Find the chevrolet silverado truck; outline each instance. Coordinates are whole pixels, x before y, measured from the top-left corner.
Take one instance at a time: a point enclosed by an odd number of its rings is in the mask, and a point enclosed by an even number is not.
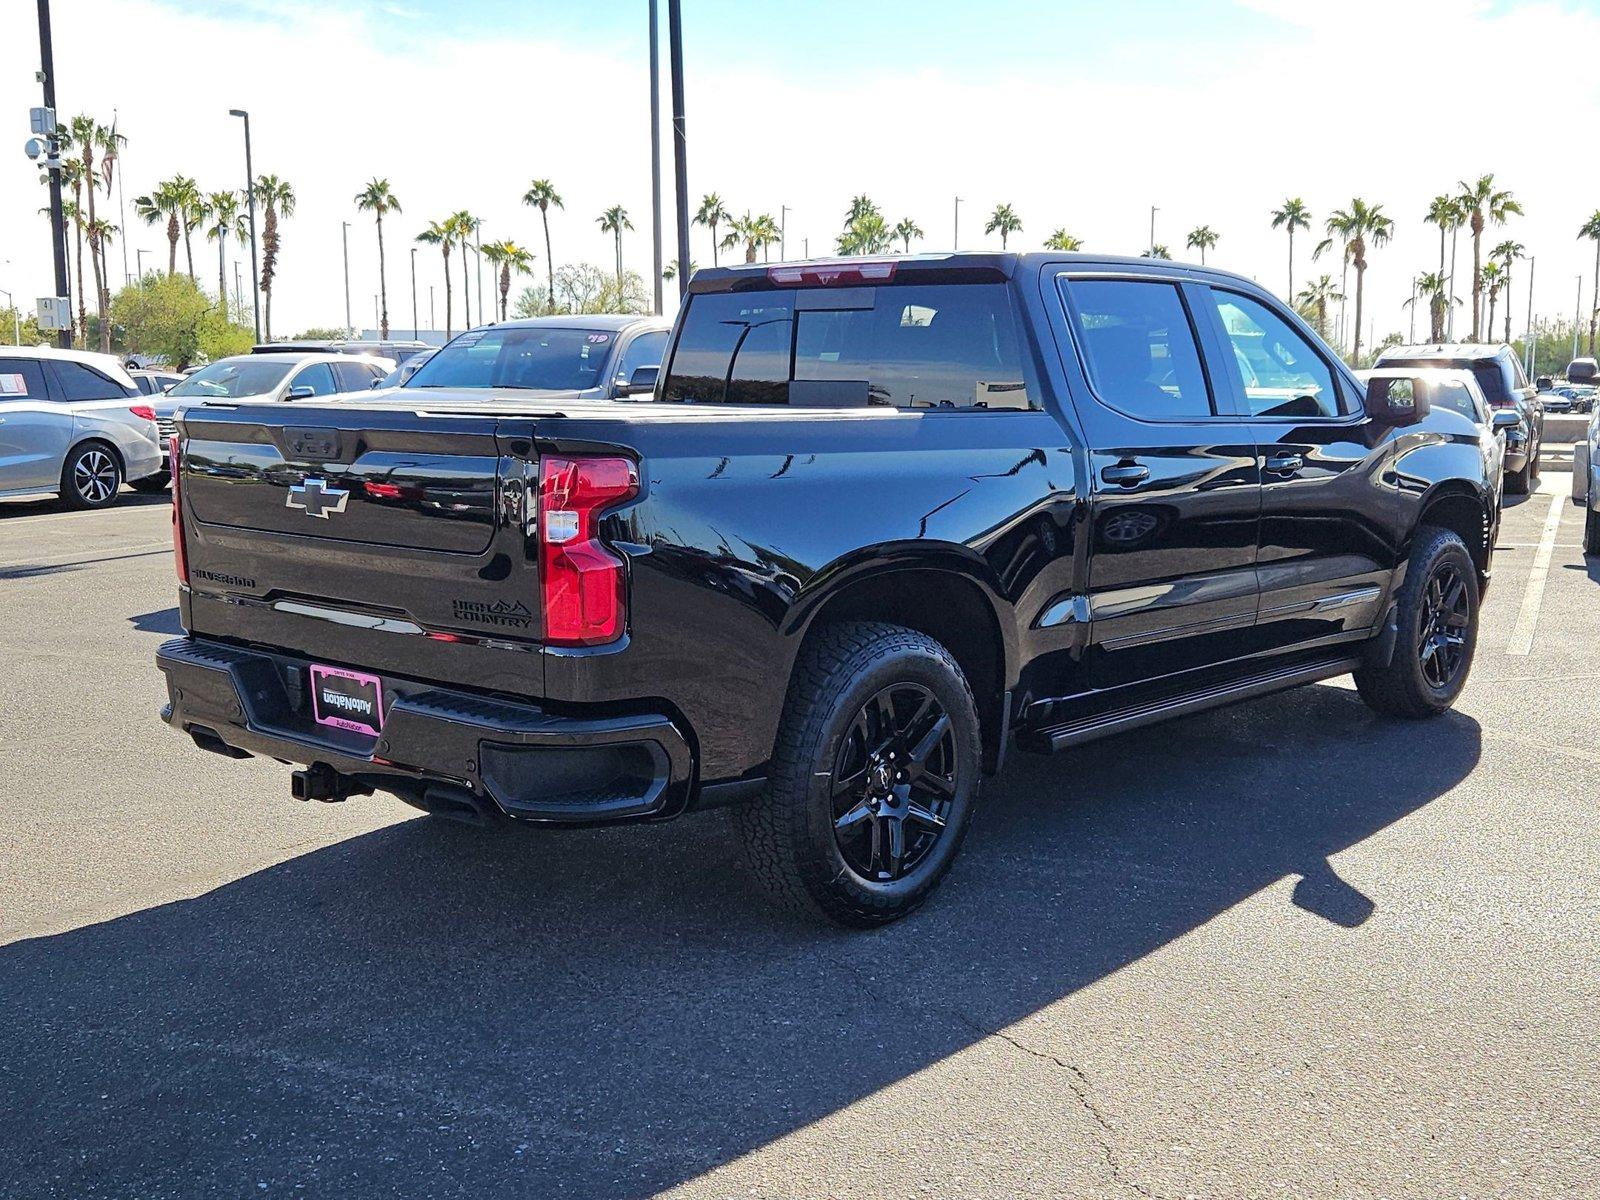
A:
[[[329,801],[383,790],[423,810],[496,826],[649,822],[734,804],[752,866],[782,899],[848,926],[877,925],[913,910],[944,877],[1008,748],[1047,752],[1347,672],[1378,712],[1421,719],[1449,708],[1468,678],[1497,520],[1494,433],[1429,400],[1426,372],[1361,383],[1294,313],[1247,278],[1159,261],[1062,254],[964,254],[715,268],[694,276],[650,399],[624,404],[519,396],[514,346],[469,390],[411,387],[318,403],[207,402],[181,413],[171,460],[182,635],[158,650],[170,697],[163,717],[206,751],[292,763],[294,796]],[[452,354],[482,356],[481,338],[442,349],[429,367],[447,379]]]

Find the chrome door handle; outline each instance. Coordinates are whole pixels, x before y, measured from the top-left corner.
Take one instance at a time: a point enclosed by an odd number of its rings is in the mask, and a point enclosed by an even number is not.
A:
[[[1265,470],[1275,473],[1288,474],[1296,473],[1304,468],[1304,460],[1300,454],[1283,454],[1270,457],[1265,462]]]
[[[1149,479],[1149,469],[1136,463],[1121,463],[1101,469],[1101,479],[1107,483],[1130,487]]]

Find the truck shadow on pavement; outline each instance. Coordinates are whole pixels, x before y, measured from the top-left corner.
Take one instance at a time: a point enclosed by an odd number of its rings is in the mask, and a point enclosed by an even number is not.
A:
[[[657,827],[502,837],[429,819],[410,820],[261,870],[197,897],[0,949],[0,1159],[31,1194],[254,1194],[302,1185],[302,1194],[638,1196],[681,1183],[842,1109],[1139,960],[1275,883],[1295,878],[1292,903],[1343,930],[1382,917],[1384,901],[1340,880],[1327,860],[1448,792],[1480,759],[1480,727],[1461,713],[1417,725],[1376,719],[1347,688],[1319,686],[1048,758],[1015,757],[988,788],[966,849],[940,896],[903,924],[862,935],[823,930],[774,916],[745,872],[729,821],[716,812]],[[227,821],[226,807],[196,798],[195,820]]]

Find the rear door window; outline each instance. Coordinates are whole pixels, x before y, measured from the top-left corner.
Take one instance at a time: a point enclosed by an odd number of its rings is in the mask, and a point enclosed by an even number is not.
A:
[[[83,364],[71,361],[53,361],[50,365],[54,372],[63,397],[66,401],[84,401],[100,399],[124,398],[138,393],[129,390],[100,372]]]
[[[373,380],[378,377],[375,371],[366,363],[338,363],[331,366],[340,390],[349,392],[369,389]]]
[[[290,389],[310,387],[314,396],[330,395],[339,390],[330,367],[327,363],[314,363],[300,370],[290,381]]]
[[[1230,366],[1250,416],[1273,418],[1338,417],[1341,405],[1331,369],[1307,340],[1287,320],[1260,302],[1244,295],[1214,290],[1211,294],[1232,350]]]
[[[1210,417],[1214,410],[1193,327],[1178,287],[1167,282],[1105,279],[1073,279],[1065,282],[1072,330],[1081,350],[1093,392],[1107,405],[1136,418],[1155,420]]]

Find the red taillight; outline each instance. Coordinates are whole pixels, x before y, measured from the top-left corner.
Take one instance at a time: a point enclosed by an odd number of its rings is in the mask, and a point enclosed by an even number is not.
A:
[[[787,286],[853,286],[889,282],[894,278],[897,264],[892,260],[833,260],[829,261],[768,267],[767,275],[770,283]]]
[[[176,573],[181,583],[187,584],[189,580],[182,517],[180,458],[180,439],[175,435],[168,439],[169,468],[171,484],[172,524]]]
[[[625,562],[598,538],[598,517],[604,509],[637,494],[638,480],[635,464],[626,458],[549,456],[541,460],[539,529],[546,642],[556,645],[589,646],[613,642],[622,636],[626,623],[625,598]]]
[[[135,416],[148,421],[155,421],[156,417],[154,409],[147,405],[130,406],[129,411]]]

